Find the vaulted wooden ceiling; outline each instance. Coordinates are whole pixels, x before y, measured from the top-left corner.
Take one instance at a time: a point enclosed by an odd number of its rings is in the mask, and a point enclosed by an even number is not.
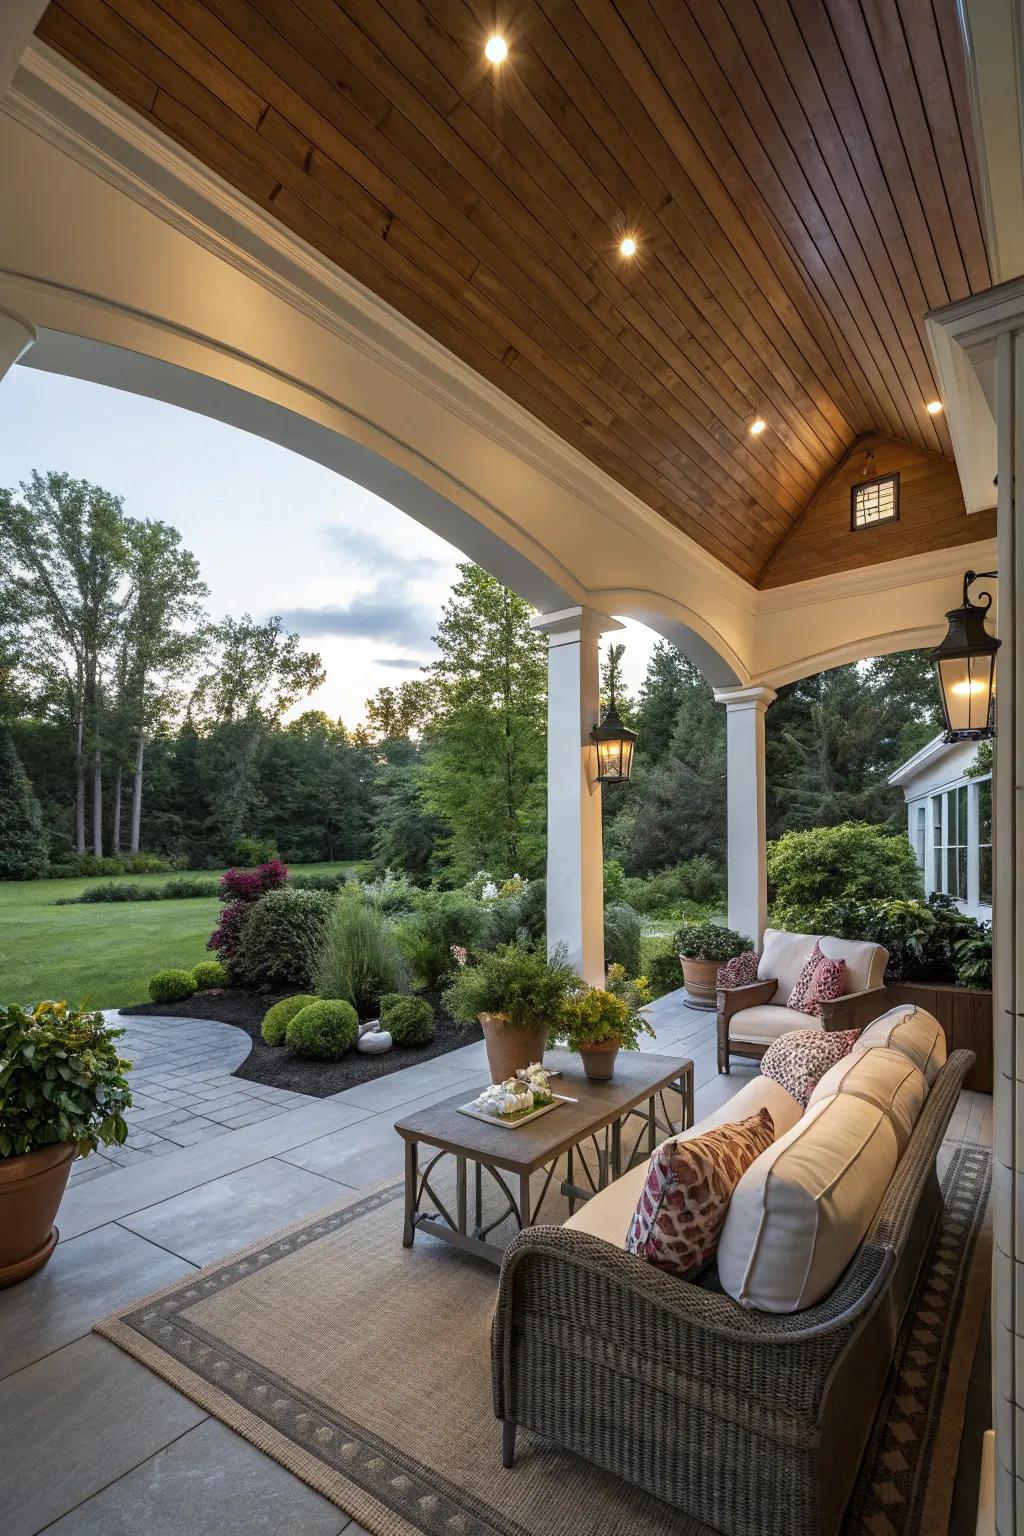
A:
[[[877,433],[927,454],[951,455],[945,422],[924,409],[937,393],[922,329],[926,310],[990,286],[956,0],[584,0],[287,0],[54,0],[38,28],[41,37],[440,341],[751,583],[762,581],[785,540],[787,580],[822,574],[820,557],[804,572],[792,533],[859,437]],[[876,529],[837,558],[862,564],[908,554],[906,524],[898,550]],[[985,515],[968,518],[961,505],[942,541],[962,543],[990,532]],[[497,68],[483,58],[484,41],[496,30],[508,41],[509,57]],[[618,249],[627,233],[639,247],[629,260]]]

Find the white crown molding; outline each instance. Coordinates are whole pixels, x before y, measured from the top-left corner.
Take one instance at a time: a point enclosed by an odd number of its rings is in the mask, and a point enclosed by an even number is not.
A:
[[[869,594],[931,582],[946,576],[959,575],[973,564],[995,557],[996,539],[986,539],[963,545],[948,547],[852,570],[834,573],[811,581],[794,583],[759,592],[758,612],[765,614],[781,612],[843,598]]]
[[[135,201],[319,325],[431,397],[463,421],[655,549],[660,557],[691,571],[749,613],[756,610],[758,596],[751,586],[478,373],[202,164],[37,39],[24,56],[2,110]]]

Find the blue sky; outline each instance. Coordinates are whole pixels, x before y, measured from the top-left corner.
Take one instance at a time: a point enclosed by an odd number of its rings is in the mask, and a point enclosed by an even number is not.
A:
[[[324,660],[328,681],[303,707],[318,707],[352,725],[362,718],[364,702],[379,687],[414,675],[433,653],[431,634],[455,574],[458,552],[386,502],[319,465],[237,429],[175,407],[107,387],[17,366],[0,383],[0,484],[11,488],[35,470],[62,470],[102,485],[122,498],[129,515],[163,520],[175,526],[199,561],[210,592],[210,615],[251,613],[259,619],[278,612]],[[628,626],[629,683],[639,682],[654,637],[643,626]]]

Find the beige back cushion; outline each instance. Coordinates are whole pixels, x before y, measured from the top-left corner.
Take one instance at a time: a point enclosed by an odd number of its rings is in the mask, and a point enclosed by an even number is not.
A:
[[[888,1011],[863,1030],[853,1049],[853,1056],[878,1047],[897,1051],[904,1055],[922,1071],[929,1088],[947,1059],[946,1040],[941,1026],[930,1012],[913,1004],[900,1004]]]
[[[758,967],[758,979],[776,978],[780,985],[773,1002],[785,1004],[815,943],[820,944],[822,954],[829,959],[846,961],[845,994],[859,992],[881,985],[889,953],[881,946],[872,942],[839,939],[829,936],[816,936],[768,929],[765,933],[762,955]]]
[[[718,1249],[718,1272],[725,1291],[744,1306],[773,1313],[790,1313],[812,1305],[831,1291],[855,1253],[888,1186],[898,1159],[898,1139],[886,1114],[876,1105],[852,1093],[840,1093],[808,1110],[800,1121],[752,1164],[735,1189]]]
[[[851,1093],[874,1104],[886,1114],[896,1134],[899,1154],[903,1154],[929,1091],[922,1071],[906,1056],[896,1050],[877,1048],[845,1056],[824,1074],[810,1095],[808,1109],[839,1093]]]

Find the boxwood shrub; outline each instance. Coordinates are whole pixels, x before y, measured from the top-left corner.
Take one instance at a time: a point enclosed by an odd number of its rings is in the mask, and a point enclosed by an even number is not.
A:
[[[308,988],[311,982],[313,961],[333,913],[334,899],[329,893],[284,889],[269,891],[252,905],[236,948],[229,961],[231,980],[238,984],[262,991],[279,991],[290,987]]]
[[[148,989],[151,1000],[156,1003],[172,1003],[182,1001],[192,996],[196,990],[196,983],[191,972],[180,969],[167,968],[158,972],[151,978]]]
[[[203,961],[193,968],[192,975],[197,990],[201,991],[228,986],[229,978],[227,970],[218,960]]]
[[[270,1008],[262,1020],[261,1035],[264,1042],[270,1046],[281,1046],[285,1044],[287,1026],[299,1011],[318,1001],[313,994],[297,994],[281,1000]]]
[[[429,1002],[420,997],[394,995],[381,999],[380,1020],[382,1028],[391,1034],[396,1045],[414,1046],[427,1044],[434,1039],[434,1014]]]
[[[359,1031],[358,1017],[351,1004],[338,1000],[321,1000],[309,1004],[294,1015],[286,1028],[286,1042],[298,1055],[321,1060],[336,1060],[341,1058],[358,1039]]]

